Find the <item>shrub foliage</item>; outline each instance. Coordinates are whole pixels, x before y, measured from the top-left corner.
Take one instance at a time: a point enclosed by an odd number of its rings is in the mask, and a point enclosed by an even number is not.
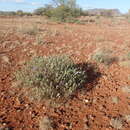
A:
[[[77,17],[82,15],[83,11],[82,12],[81,8],[76,7],[76,6],[75,4],[77,3],[71,5],[70,3],[68,4],[59,4],[58,6],[54,7],[51,5],[46,5],[45,7],[39,8],[34,11],[34,14],[39,15],[43,15],[48,17],[49,18],[56,20],[56,21],[65,22],[69,19]]]
[[[118,60],[117,58],[112,56],[111,53],[112,53],[111,50],[107,50],[101,49],[103,50],[98,50],[95,52],[96,53],[92,55],[92,59],[100,63],[102,63],[106,65],[109,65]]]
[[[31,90],[34,95],[34,99],[39,99],[37,100],[46,99],[52,99],[65,98],[71,95],[77,88],[82,86],[85,82],[87,77],[86,74],[86,72],[80,67],[79,67],[76,65],[74,63],[68,56],[63,55],[61,56],[57,56],[41,57],[37,57],[31,60],[30,62],[26,63],[25,67],[21,70],[16,73],[16,79],[22,81],[24,87],[27,86],[25,87],[31,88]]]

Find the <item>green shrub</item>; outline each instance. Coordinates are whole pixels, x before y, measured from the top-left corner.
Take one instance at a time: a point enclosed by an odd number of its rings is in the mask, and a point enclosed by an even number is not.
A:
[[[48,17],[51,17],[52,16],[52,12],[54,8],[50,5],[45,5],[47,6],[39,8],[35,10],[34,9],[34,14],[37,15],[44,15]]]
[[[53,10],[52,17],[56,18],[59,22],[60,21],[65,22],[66,20],[66,18],[71,17],[72,17],[71,11],[70,8],[69,8],[65,6],[60,6],[58,7]]]
[[[29,93],[32,93],[34,99],[38,100],[45,99],[56,99],[65,98],[69,96],[79,87],[81,87],[86,80],[87,77],[85,71],[80,67],[79,67],[73,63],[73,61],[67,56],[63,55],[61,56],[57,56],[41,57],[37,57],[28,62],[22,70],[17,72],[16,75],[16,79],[21,81],[22,82],[24,87],[31,88],[31,92]]]
[[[53,8],[45,12],[44,15],[45,15],[50,18],[53,19],[55,19],[57,21],[66,22],[68,18],[69,19],[70,19],[80,16],[80,10],[76,9],[72,9],[67,6],[63,5],[60,5],[62,6],[59,6],[55,8]]]
[[[34,14],[37,15],[43,15],[43,14],[45,10],[46,9],[42,7],[40,8],[39,8],[35,10],[34,9]]]
[[[56,7],[55,8],[51,6],[47,6],[42,8],[36,9],[34,12],[34,14],[39,15],[43,15],[47,16],[47,17],[52,19],[56,21],[64,22],[68,21],[66,20],[70,18],[75,18],[82,15],[82,10],[79,8],[70,8],[69,6],[65,5],[60,5]]]

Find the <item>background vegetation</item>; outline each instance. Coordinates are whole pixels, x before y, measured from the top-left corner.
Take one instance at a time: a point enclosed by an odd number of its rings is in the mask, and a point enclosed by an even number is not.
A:
[[[94,9],[84,10],[77,5],[76,0],[52,0],[53,2],[52,4],[46,5],[35,10],[33,11],[35,12],[25,12],[21,10],[15,11],[17,12],[12,11],[10,12],[6,12],[0,11],[0,16],[31,16],[37,15],[44,16],[53,20],[64,22],[72,21],[73,19],[78,17],[81,16],[102,16],[111,17],[120,16],[122,15],[118,9]],[[129,12],[124,16],[129,17]]]

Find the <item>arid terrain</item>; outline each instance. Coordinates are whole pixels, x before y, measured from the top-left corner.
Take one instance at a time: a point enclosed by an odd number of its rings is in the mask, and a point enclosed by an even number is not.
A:
[[[114,18],[92,18],[92,21],[81,24],[57,23],[51,22],[41,17],[1,17],[0,20],[0,130],[47,130],[45,124],[52,126],[54,130],[114,130],[118,129],[125,130],[130,130],[130,23],[128,19],[122,17]],[[17,86],[18,86],[18,82],[16,82],[14,74],[17,70],[21,69],[25,62],[36,56],[47,56],[56,55],[59,54],[67,54],[73,59],[75,63],[83,63],[86,67],[88,74],[88,81],[84,87],[76,93],[63,104],[57,107],[49,107],[45,103],[35,102],[28,99]],[[109,56],[114,57],[114,59],[111,64],[105,64],[101,61],[97,62],[92,56],[100,50],[109,50]],[[89,17],[82,17],[85,21]]]

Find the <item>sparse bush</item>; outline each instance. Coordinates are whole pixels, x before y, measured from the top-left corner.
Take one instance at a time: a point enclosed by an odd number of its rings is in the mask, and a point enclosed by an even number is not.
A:
[[[110,120],[110,124],[113,128],[117,129],[121,129],[123,125],[123,119],[121,118],[113,118]]]
[[[0,16],[15,16],[16,14],[16,12],[12,11],[0,11]]]
[[[79,24],[83,24],[81,25],[86,24],[86,22],[82,20],[80,20],[73,18],[68,18],[68,20],[67,18],[65,22],[68,23]]]
[[[71,18],[75,18],[81,16],[83,12],[80,8],[78,8],[75,6],[71,8],[70,5],[62,4],[59,5],[55,7],[50,6],[52,5],[48,5],[42,8],[39,8],[34,11],[34,14],[39,15],[43,15],[48,17],[49,18],[53,19],[55,21],[61,22],[65,22],[69,19]]]
[[[45,7],[37,8],[39,9],[34,10],[34,14],[37,15],[44,15],[48,17],[51,17],[53,9],[55,9],[50,5],[45,5]]]
[[[130,52],[128,52],[127,57],[130,61]]]
[[[65,6],[60,6],[58,7],[53,10],[52,17],[56,18],[58,21],[65,22],[67,18],[72,17],[71,14],[70,8],[69,8]]]
[[[129,68],[130,66],[130,61],[128,60],[126,61],[122,61],[118,64],[122,67],[124,67]]]
[[[45,44],[46,42],[44,40],[42,35],[37,35],[36,37],[35,44],[40,45],[41,44]]]
[[[56,21],[67,22],[68,19],[73,19],[71,18],[75,19],[73,18],[77,17],[81,15],[81,10],[79,9],[72,9],[67,6],[63,5],[59,6],[50,10],[51,11],[47,11],[49,12],[44,14],[50,18],[52,18],[56,20]]]
[[[20,32],[24,34],[35,35],[37,34],[39,30],[37,26],[38,25],[30,25],[32,26],[28,25],[22,25],[18,28],[18,32]]]
[[[0,16],[21,16],[19,17],[24,16],[32,16],[32,13],[30,12],[24,12],[21,10],[17,10],[19,11],[0,11]]]
[[[81,68],[75,65],[71,59],[67,56],[63,55],[61,56],[57,56],[41,57],[37,57],[28,62],[22,70],[17,72],[16,75],[16,79],[21,81],[22,82],[24,87],[30,88],[32,90],[28,93],[31,94],[32,92],[33,99],[39,100],[44,99],[60,99],[65,98],[69,96],[79,87],[81,87],[86,80],[87,77],[85,71]]]
[[[109,65],[118,60],[117,59],[117,58],[112,56],[111,53],[113,53],[109,50],[99,50],[95,52],[96,53],[92,55],[92,59],[100,63],[102,63],[106,65]]]
[[[53,127],[53,121],[51,120],[46,116],[42,118],[39,123],[39,130],[54,130]]]
[[[46,9],[42,7],[40,8],[39,8],[35,10],[34,9],[34,14],[37,15],[43,15],[43,14],[45,10]]]
[[[18,10],[16,13],[16,15],[21,16],[25,15],[23,14],[25,13],[21,10]]]
[[[84,15],[89,16],[99,16],[112,17],[121,16],[121,14],[119,10],[117,9],[89,9],[85,11],[84,10]]]

